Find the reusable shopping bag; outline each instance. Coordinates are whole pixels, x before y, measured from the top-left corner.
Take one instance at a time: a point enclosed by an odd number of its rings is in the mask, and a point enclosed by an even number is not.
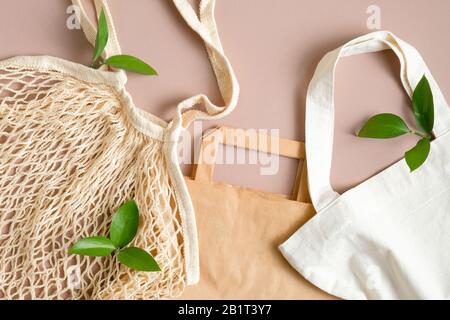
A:
[[[193,120],[221,118],[233,110],[237,102],[239,87],[230,64],[225,55],[219,39],[214,18],[214,0],[204,0],[200,2],[199,19],[188,0],[172,0],[186,22],[204,41],[225,102],[224,106],[215,106],[205,95],[197,95],[180,103],[174,120],[168,123],[137,108],[125,88],[126,74],[122,71],[95,70],[79,64],[48,56],[17,57],[0,61],[0,299],[145,299],[174,297],[181,294],[186,285],[196,284],[199,276],[197,235],[194,212],[185,182],[178,163],[177,144],[181,133]],[[115,256],[98,258],[69,255],[68,248],[82,238],[95,235],[107,236],[112,214],[123,202],[135,198],[140,211],[140,226],[136,238],[132,244],[151,253],[159,264],[161,272],[148,273],[135,271],[118,263]],[[95,0],[97,14],[104,9],[110,30],[110,38],[104,58],[121,53],[109,7],[105,0]],[[72,0],[81,10],[81,24],[89,42],[95,43],[96,29],[83,8],[85,1]],[[206,111],[197,110],[182,112],[198,103],[204,103]]]
[[[337,296],[348,299],[450,299],[450,132],[450,111],[441,92],[420,55],[414,47],[389,32],[380,31],[357,38],[326,55],[319,64],[309,87],[307,98],[306,125],[306,153],[308,161],[309,191],[317,214],[279,248],[288,261],[307,279],[323,290]],[[339,58],[362,53],[386,50],[392,49],[400,61],[400,77],[407,94],[411,97],[414,89],[424,74],[428,78],[434,95],[435,113],[434,134],[436,138],[432,143],[429,157],[421,167],[412,173],[403,159],[341,195],[333,190],[330,183],[330,174],[332,155],[334,116],[333,92],[334,70]]]
[[[304,143],[258,134],[254,131],[221,127],[204,136],[198,163],[191,179],[187,179],[187,184],[195,208],[199,235],[200,263],[200,282],[195,286],[188,287],[182,297],[184,299],[328,299],[332,297],[313,286],[300,276],[283,258],[277,248],[291,233],[314,215],[314,210],[307,194]],[[215,160],[219,144],[224,144],[261,152],[268,152],[299,160],[299,169],[292,197],[249,189],[212,181]],[[270,141],[279,142],[279,148],[273,148],[274,144]]]

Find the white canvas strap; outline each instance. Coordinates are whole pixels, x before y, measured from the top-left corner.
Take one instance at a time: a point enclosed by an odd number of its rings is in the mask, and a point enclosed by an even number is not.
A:
[[[363,53],[374,52],[390,49],[394,51],[400,61],[400,75],[402,83],[408,95],[412,97],[413,91],[424,74],[428,78],[433,93],[435,105],[435,116],[434,133],[436,137],[440,136],[450,129],[450,111],[443,95],[418,51],[412,46],[386,31],[379,31],[362,36],[351,41],[339,48],[325,55],[319,64],[309,86],[306,103],[306,151],[308,162],[309,187],[312,200],[315,207],[318,211],[329,205],[333,201],[340,195],[332,189],[330,181],[334,128],[334,81],[335,69],[339,58]]]
[[[219,119],[229,114],[237,104],[239,92],[239,86],[231,65],[224,53],[218,34],[214,16],[215,0],[204,0],[200,1],[199,17],[188,0],[172,0],[186,22],[204,41],[224,102],[224,106],[218,106],[212,103],[206,95],[200,94],[189,98],[181,102],[178,106],[176,115],[166,130],[164,149],[172,179],[178,187],[178,195],[180,215],[183,221],[185,242],[184,246],[186,263],[187,285],[198,283],[199,278],[199,263],[197,233],[194,210],[184,178],[178,163],[178,142],[181,132],[188,127],[190,123],[198,119]],[[199,104],[203,104],[206,111],[196,110],[188,110]]]
[[[109,39],[103,55],[103,58],[121,54],[121,50],[118,39],[112,16],[108,5],[107,0],[94,0],[97,17],[99,16],[102,9],[103,8],[108,25],[109,29]],[[94,24],[89,17],[86,11],[86,9],[83,2],[87,0],[72,0],[72,3],[80,9],[80,16],[79,18],[82,29],[88,41],[95,47],[96,38],[97,32],[97,23]]]
[[[231,65],[225,54],[220,41],[214,16],[215,0],[202,0],[200,3],[199,17],[188,0],[172,0],[186,22],[204,41],[212,67],[214,71],[220,91],[224,101],[224,106],[218,106],[211,102],[209,98],[203,94],[193,96],[181,102],[178,106],[176,115],[170,125],[171,129],[169,139],[177,141],[180,130],[187,128],[194,120],[219,119],[224,117],[233,111],[237,104],[239,93],[239,85]],[[204,105],[206,111],[198,110],[188,110],[199,104]]]

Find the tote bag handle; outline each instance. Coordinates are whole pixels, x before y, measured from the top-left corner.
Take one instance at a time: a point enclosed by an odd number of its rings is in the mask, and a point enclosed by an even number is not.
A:
[[[356,38],[337,49],[326,54],[319,64],[309,86],[306,102],[306,153],[308,160],[309,190],[312,201],[317,211],[321,210],[339,197],[338,193],[333,190],[330,181],[334,128],[334,78],[336,65],[339,58],[363,53],[374,52],[390,49],[397,55],[400,61],[400,73],[401,81],[407,93],[411,98],[414,89],[424,74],[428,78],[434,96],[435,108],[435,118],[434,133],[436,138],[448,131],[450,127],[450,111],[443,95],[418,51],[409,44],[403,41],[390,32],[384,31],[379,31]]]
[[[209,59],[217,80],[218,85],[224,102],[224,106],[219,106],[215,104],[204,94],[199,94],[186,99],[178,104],[177,113],[170,124],[170,128],[168,140],[177,141],[180,135],[180,130],[185,130],[194,120],[207,120],[220,119],[231,113],[237,105],[240,89],[236,76],[230,62],[226,56],[220,40],[214,15],[216,0],[204,0],[200,1],[199,16],[194,10],[188,0],[172,0],[183,18],[186,22],[200,37],[204,42]],[[192,108],[200,104],[203,105],[205,110],[199,110]]]
[[[292,200],[309,203],[311,202],[308,191],[307,184],[307,173],[305,155],[305,144],[300,142],[267,135],[259,133],[253,130],[248,130],[226,127],[219,127],[203,136],[197,161],[194,167],[192,175],[193,180],[197,181],[212,182],[219,145],[226,145],[248,150],[273,154],[299,160],[297,174],[291,197]]]

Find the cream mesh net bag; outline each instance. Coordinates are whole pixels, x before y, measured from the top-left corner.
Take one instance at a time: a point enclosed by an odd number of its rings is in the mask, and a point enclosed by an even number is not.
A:
[[[79,64],[48,56],[11,58],[0,62],[0,299],[149,299],[175,297],[181,294],[186,285],[195,284],[199,278],[197,234],[194,213],[177,159],[177,144],[181,132],[194,120],[223,117],[233,110],[236,104],[239,90],[232,68],[225,55],[219,40],[213,14],[215,0],[202,0],[198,16],[187,0],[173,0],[174,4],[188,24],[204,41],[225,102],[223,107],[213,105],[205,95],[194,96],[180,103],[174,120],[167,123],[136,108],[125,89],[126,75],[121,71],[95,70]],[[162,269],[158,274],[133,271],[117,263],[115,257],[94,258],[68,255],[68,248],[79,239],[87,236],[107,234],[112,214],[122,203],[131,198],[135,198],[141,213],[140,227],[134,244],[152,253]],[[105,0],[96,0],[95,4],[97,13],[104,7],[110,28],[110,40],[104,58],[121,52],[109,9]],[[80,0],[72,1],[81,8],[80,21],[89,42],[95,43],[96,28],[87,16]],[[205,106],[206,111],[190,109],[199,102]]]

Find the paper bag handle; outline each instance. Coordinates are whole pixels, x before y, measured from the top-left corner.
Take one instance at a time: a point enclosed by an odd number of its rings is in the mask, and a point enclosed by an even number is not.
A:
[[[281,138],[260,133],[253,130],[247,130],[221,126],[206,134],[202,138],[198,158],[192,172],[192,178],[196,181],[211,182],[213,178],[216,160],[220,144],[248,150],[278,155],[299,160],[297,174],[291,197],[292,200],[310,203],[310,199],[308,189],[305,144],[301,142]],[[261,143],[263,140],[271,143]]]

